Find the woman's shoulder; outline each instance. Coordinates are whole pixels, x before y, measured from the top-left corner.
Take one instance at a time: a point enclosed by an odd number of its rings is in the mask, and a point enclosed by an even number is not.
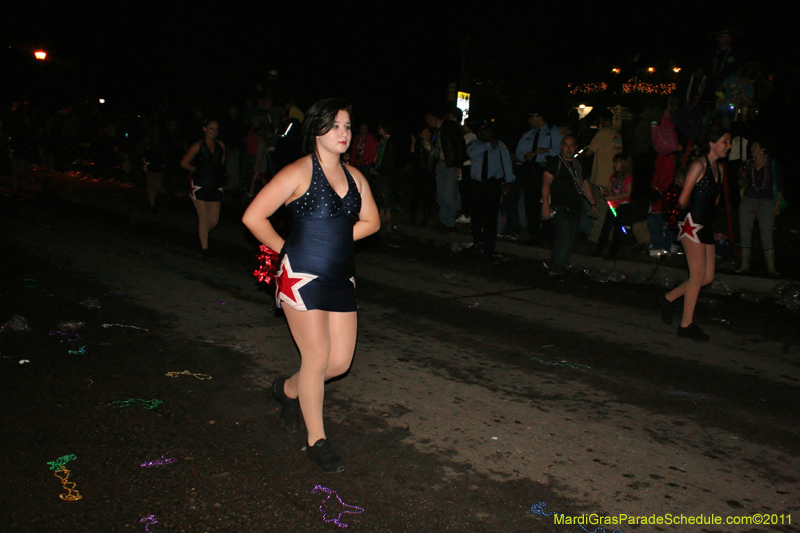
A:
[[[706,167],[706,163],[704,159],[698,158],[691,162],[689,168],[689,172],[695,171],[705,172]]]
[[[360,170],[346,163],[343,165],[346,170],[352,177],[357,186],[359,192],[363,190],[364,184],[368,183],[366,178]]]

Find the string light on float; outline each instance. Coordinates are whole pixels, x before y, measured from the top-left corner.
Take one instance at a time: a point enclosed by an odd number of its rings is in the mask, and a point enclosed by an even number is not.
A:
[[[593,83],[589,83],[574,85],[570,83],[568,86],[570,94],[574,95],[579,94],[588,94],[602,92],[606,90],[608,86],[606,83],[600,82]]]
[[[677,85],[674,83],[665,83],[659,84],[640,81],[638,78],[635,77],[630,79],[627,83],[623,83],[622,88],[622,92],[625,94],[635,94],[633,93],[656,95],[667,96],[673,93],[677,89]]]

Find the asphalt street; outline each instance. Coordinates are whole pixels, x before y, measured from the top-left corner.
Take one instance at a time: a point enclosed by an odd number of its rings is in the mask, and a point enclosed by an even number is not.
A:
[[[136,187],[66,178],[49,188],[2,195],[0,286],[0,429],[7,460],[0,507],[4,531],[170,531],[203,532],[324,531],[405,532],[800,531],[797,398],[800,385],[796,310],[774,302],[780,281],[703,293],[697,316],[712,338],[708,344],[682,339],[660,321],[653,301],[680,273],[652,277],[631,269],[626,282],[584,271],[555,282],[546,275],[534,250],[485,261],[462,247],[465,235],[439,236],[401,227],[362,244],[356,257],[360,327],[352,371],[326,388],[327,433],[348,466],[345,474],[323,475],[303,455],[304,435],[283,432],[268,384],[296,368],[299,358],[283,318],[272,309],[269,291],[254,282],[253,244],[237,220],[241,207],[227,203],[220,228],[212,236],[213,258],[203,261],[196,248],[191,207],[176,199],[159,213],[148,213]],[[775,524],[659,525],[556,523],[553,513],[615,517],[715,516],[741,522],[744,516]],[[68,479],[47,464],[68,455]],[[58,496],[78,492],[82,498],[71,502]]]

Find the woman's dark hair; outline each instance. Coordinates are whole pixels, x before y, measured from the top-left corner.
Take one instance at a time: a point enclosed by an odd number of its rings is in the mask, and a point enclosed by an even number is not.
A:
[[[308,154],[316,151],[316,137],[324,135],[332,129],[337,114],[341,109],[352,115],[352,108],[350,103],[346,100],[339,98],[329,98],[314,103],[306,112],[303,124],[303,141],[302,146],[304,154]]]
[[[394,126],[392,123],[388,122],[379,122],[379,127],[385,130],[390,135],[394,133]]]
[[[720,123],[712,122],[707,132],[699,145],[700,149],[701,155],[707,155],[710,151],[710,143],[717,143],[724,135],[729,133],[729,131],[723,127]]]
[[[208,127],[209,124],[213,122],[218,124],[219,126],[219,121],[212,117],[211,118],[207,118],[202,121],[202,126],[203,128]]]
[[[761,148],[768,154],[766,155],[772,155],[771,148],[772,150],[773,146],[771,140],[764,136],[759,134],[760,135],[754,135],[750,140],[749,145],[751,148],[754,143],[758,143]]]

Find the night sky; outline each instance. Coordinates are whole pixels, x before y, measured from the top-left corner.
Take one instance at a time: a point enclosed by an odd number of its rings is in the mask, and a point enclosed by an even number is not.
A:
[[[567,82],[602,81],[613,65],[633,69],[648,64],[689,66],[714,47],[707,35],[718,29],[733,28],[745,34],[735,46],[762,60],[766,69],[786,78],[797,68],[782,61],[787,47],[797,51],[787,36],[796,29],[784,12],[760,5],[746,9],[682,0],[670,2],[588,2],[584,3],[508,2],[329,2],[325,3],[230,0],[225,2],[139,1],[89,4],[43,0],[4,6],[3,35],[9,46],[3,60],[4,78],[12,77],[22,84],[32,75],[39,88],[46,85],[51,93],[79,94],[88,98],[107,97],[134,103],[163,97],[216,103],[240,100],[269,69],[278,69],[283,95],[294,95],[303,108],[322,96],[344,95],[369,115],[415,113],[445,101],[447,84],[464,78],[496,93],[527,100],[559,98]],[[33,72],[14,55],[38,47],[48,50],[50,64]]]

